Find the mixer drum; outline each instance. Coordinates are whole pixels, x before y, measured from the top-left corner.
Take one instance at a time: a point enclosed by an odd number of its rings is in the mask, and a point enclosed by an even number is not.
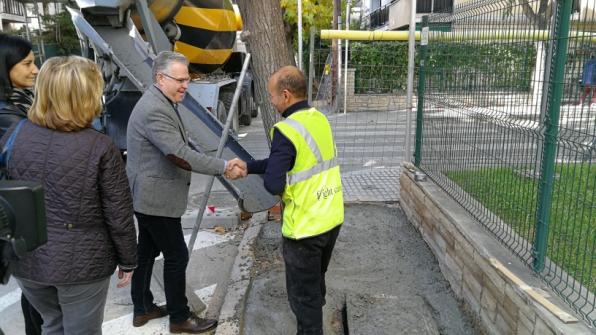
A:
[[[160,0],[149,1],[150,9],[160,24],[173,20],[180,29],[180,37],[174,42],[174,50],[183,54],[189,59],[191,72],[209,73],[221,67],[231,56],[236,36],[236,31],[240,26],[239,19],[230,0],[186,0],[182,1]],[[140,21],[137,15],[133,14],[132,19],[140,30]]]

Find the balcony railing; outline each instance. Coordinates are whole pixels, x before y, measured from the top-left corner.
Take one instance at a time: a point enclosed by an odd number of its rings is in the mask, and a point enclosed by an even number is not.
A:
[[[453,0],[417,0],[417,13],[423,14],[430,13],[451,13],[453,10]]]
[[[453,4],[454,0],[416,0],[417,12],[418,14],[437,13],[453,13]],[[409,1],[407,0],[394,0],[394,1],[372,11],[364,21],[368,23],[367,28],[372,30],[386,25],[389,21],[390,7],[398,4],[399,1]]]
[[[0,14],[9,14],[17,16],[25,16],[25,14],[24,9],[22,4],[14,0],[0,0]]]
[[[370,29],[374,29],[386,25],[389,19],[389,9],[392,4],[393,3],[391,3],[377,9],[370,13],[369,17],[369,21]]]

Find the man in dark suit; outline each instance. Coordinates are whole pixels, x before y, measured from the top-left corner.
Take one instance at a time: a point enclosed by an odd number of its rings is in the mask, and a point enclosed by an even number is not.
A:
[[[134,108],[128,123],[127,136],[127,172],[133,195],[133,204],[139,227],[138,248],[138,266],[133,275],[131,293],[134,306],[133,326],[140,327],[152,319],[170,315],[170,333],[201,333],[216,328],[217,321],[198,317],[190,311],[185,293],[186,283],[186,268],[189,258],[181,226],[181,217],[186,209],[192,171],[204,174],[234,176],[245,173],[245,164],[237,159],[227,161],[202,154],[191,149],[188,136],[180,117],[178,105],[184,98],[190,79],[187,59],[180,53],[165,51],[156,56],[153,67],[154,84],[145,92]],[[167,309],[155,305],[150,288],[151,276],[155,257],[161,252],[164,257],[164,285]]]

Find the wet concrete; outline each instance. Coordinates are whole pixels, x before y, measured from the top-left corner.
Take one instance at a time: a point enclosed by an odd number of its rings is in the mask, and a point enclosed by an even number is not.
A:
[[[345,221],[337,242],[327,275],[327,303],[324,309],[324,334],[360,334],[364,335],[381,334],[482,334],[449,288],[449,284],[442,276],[435,258],[415,228],[410,225],[398,205],[385,205],[355,204],[346,206]],[[244,318],[243,334],[295,334],[295,319],[289,308],[285,287],[285,277],[281,252],[280,222],[270,222],[265,224],[255,245],[255,264],[252,275],[252,287],[247,297]]]

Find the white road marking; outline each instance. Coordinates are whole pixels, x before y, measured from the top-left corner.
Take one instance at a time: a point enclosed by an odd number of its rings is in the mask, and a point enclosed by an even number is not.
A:
[[[141,327],[133,327],[132,323],[133,313],[131,313],[123,316],[103,323],[102,328],[102,334],[119,335],[133,334],[138,335],[154,335],[169,334],[169,319],[167,316],[162,318],[151,320],[145,325]],[[164,305],[163,301],[162,303],[158,303],[158,305]]]
[[[133,313],[130,313],[123,316],[104,322],[102,326],[102,331],[104,334],[117,335],[125,335],[129,334],[142,335],[154,335],[169,334],[169,319],[167,316],[162,318],[151,320],[144,326],[136,328],[132,326]],[[211,285],[195,291],[195,294],[205,303],[206,307],[205,312],[207,310],[216,288],[217,284]],[[162,303],[158,303],[158,305],[164,305],[163,301]]]
[[[193,249],[195,251],[200,249],[209,247],[231,240],[234,236],[230,233],[222,235],[215,233],[207,231],[199,231],[197,235]],[[191,235],[190,234],[184,236],[185,241],[188,246]],[[157,260],[163,259],[163,255],[160,254],[156,259]]]
[[[203,317],[204,317],[215,291],[217,284],[212,284],[212,285],[205,287],[194,292],[196,296],[200,298],[203,303],[207,306],[203,312],[198,316]]]
[[[0,298],[0,312],[1,312],[8,307],[20,301],[21,294],[21,290],[22,289],[18,288],[1,297]]]
[[[362,165],[365,167],[368,167],[376,164],[377,162],[374,160],[370,160],[366,162]]]

